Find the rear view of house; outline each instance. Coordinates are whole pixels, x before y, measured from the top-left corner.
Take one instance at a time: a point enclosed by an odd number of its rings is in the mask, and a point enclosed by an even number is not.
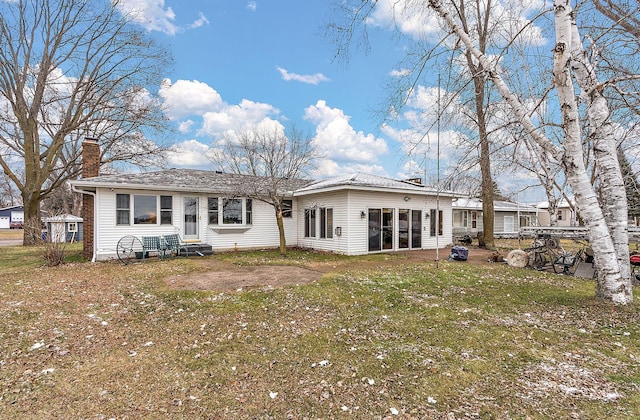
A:
[[[267,182],[265,178],[212,171],[173,169],[157,172],[111,175],[87,172],[82,179],[71,182],[74,190],[83,193],[88,200],[83,200],[85,255],[96,260],[115,259],[118,240],[125,236],[158,236],[178,234],[185,243],[205,244],[216,251],[279,247],[279,235],[273,206],[255,196],[249,197],[240,194],[243,185]],[[288,245],[353,255],[381,252],[443,247],[452,243],[452,193],[439,191],[416,183],[363,174],[351,174],[316,182],[305,180],[282,180],[278,196],[282,198],[284,230]],[[97,142],[84,145],[90,152],[84,155],[85,165],[98,167],[90,161],[96,158]]]

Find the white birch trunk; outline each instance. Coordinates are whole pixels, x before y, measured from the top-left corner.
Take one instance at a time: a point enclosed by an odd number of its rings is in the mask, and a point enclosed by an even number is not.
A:
[[[564,149],[555,145],[541,133],[529,117],[523,104],[511,91],[490,62],[475,46],[472,40],[443,7],[439,0],[429,0],[430,7],[437,12],[446,23],[472,53],[477,60],[481,62],[503,98],[509,104],[517,118],[540,147],[562,163],[567,178],[575,194],[576,202],[588,229],[590,242],[594,251],[595,262],[601,273],[598,279],[598,296],[617,304],[627,304],[632,300],[631,289],[627,287],[627,280],[622,278],[612,238],[593,187],[588,176],[584,162],[578,107],[573,86],[570,67],[572,22],[569,2],[565,0],[555,0],[556,30],[556,46],[554,50],[554,78],[561,106],[565,136]]]
[[[625,284],[620,284],[628,290],[630,301],[632,285],[629,260],[628,223],[628,209],[626,192],[618,158],[617,143],[613,126],[609,117],[610,111],[607,100],[601,93],[602,87],[584,49],[574,17],[572,15],[571,52],[571,62],[573,73],[582,91],[581,98],[587,106],[587,114],[589,119],[590,135],[593,141],[594,159],[600,181],[600,187],[602,203],[604,214],[613,242],[622,279]],[[618,287],[618,285],[611,285],[605,289]]]

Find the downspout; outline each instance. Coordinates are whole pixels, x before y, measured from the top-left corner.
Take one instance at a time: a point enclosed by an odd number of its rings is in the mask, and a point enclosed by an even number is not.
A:
[[[93,222],[93,253],[92,257],[91,262],[96,262],[97,255],[97,248],[96,247],[98,234],[96,218],[97,197],[95,192],[92,192],[84,190],[80,190],[73,186],[72,187],[72,191],[78,193],[83,194],[87,194],[93,196],[94,200],[93,199],[94,210],[93,215],[94,213]]]

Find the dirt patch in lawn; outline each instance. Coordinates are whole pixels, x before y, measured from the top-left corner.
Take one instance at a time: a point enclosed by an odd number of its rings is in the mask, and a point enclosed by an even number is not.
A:
[[[391,256],[382,260],[368,261],[358,260],[357,265],[352,262],[310,262],[303,265],[266,265],[240,266],[224,261],[220,261],[214,257],[197,260],[198,264],[202,266],[203,270],[197,273],[186,275],[176,275],[165,279],[167,286],[172,289],[187,290],[206,290],[220,292],[228,292],[275,288],[306,284],[319,280],[324,275],[330,273],[337,273],[353,270],[382,269],[386,267],[408,264],[415,264],[436,261],[436,250],[421,250],[395,253]],[[490,264],[490,259],[494,252],[476,248],[469,248],[469,259],[465,262],[456,262],[463,264]],[[441,249],[438,256],[440,261],[448,260],[450,249]]]

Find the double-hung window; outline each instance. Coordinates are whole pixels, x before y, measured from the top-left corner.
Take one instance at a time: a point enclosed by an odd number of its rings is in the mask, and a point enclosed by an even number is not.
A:
[[[130,225],[130,194],[116,194],[116,225]]]
[[[172,218],[173,196],[164,196],[160,195],[160,224],[172,224]]]

